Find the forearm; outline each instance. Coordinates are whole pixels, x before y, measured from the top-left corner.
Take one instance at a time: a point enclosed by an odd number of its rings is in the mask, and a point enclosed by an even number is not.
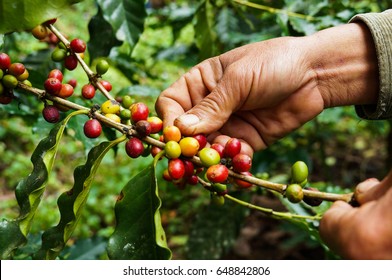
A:
[[[325,108],[337,106],[354,105],[375,104],[377,101],[379,85],[377,59],[374,44],[370,33],[368,29],[364,24],[358,23],[353,23],[331,28],[319,32],[307,38],[308,43],[306,47],[309,57],[309,65],[310,71],[313,71],[317,86],[323,98]]]

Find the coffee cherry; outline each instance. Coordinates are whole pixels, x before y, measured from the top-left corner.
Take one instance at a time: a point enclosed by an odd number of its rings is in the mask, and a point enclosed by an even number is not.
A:
[[[78,38],[74,39],[70,42],[70,47],[73,52],[77,53],[81,53],[85,52],[86,48],[86,43],[82,40]]]
[[[91,84],[87,84],[83,86],[81,90],[81,95],[82,93],[83,98],[88,99],[92,99],[95,95],[96,91],[95,87]]]
[[[110,82],[103,80],[100,81],[100,82],[102,86],[106,89],[106,91],[110,92],[112,90],[112,86]]]
[[[189,177],[188,176],[186,182],[191,185],[197,185],[198,183],[198,177],[195,175],[193,175]]]
[[[226,184],[218,183],[213,183],[211,187],[212,187],[212,189],[217,195],[222,196],[228,193],[227,185]]]
[[[0,81],[2,79],[4,75],[4,72],[1,68],[0,70]]]
[[[165,169],[162,174],[163,179],[169,182],[173,181],[172,180],[172,177],[171,179],[168,169]]]
[[[97,63],[96,66],[96,70],[99,75],[103,75],[104,74],[108,71],[109,67],[109,63],[105,60],[104,59],[100,59]]]
[[[145,104],[141,102],[137,102],[139,103],[135,103],[130,107],[131,115],[131,120],[135,123],[141,120],[147,120],[149,114],[149,110],[146,104]]]
[[[45,22],[45,24],[49,25],[50,24],[54,24],[57,20],[57,18],[52,18],[54,19],[51,19]]]
[[[106,116],[104,117],[106,117],[117,123],[121,123],[121,119],[117,114],[109,113],[104,115]]]
[[[25,69],[25,71],[20,75],[16,77],[18,81],[21,81],[22,82],[28,79],[29,77],[29,73],[27,69]]]
[[[135,137],[131,137],[127,142],[125,146],[125,149],[128,156],[132,158],[136,158],[143,154],[144,149],[143,142],[139,139]]]
[[[311,206],[315,207],[320,205],[323,201],[322,199],[306,196],[304,196],[303,199],[304,202],[310,206]],[[304,187],[305,190],[309,190],[314,192],[318,192],[320,191],[316,188],[308,187]]]
[[[4,95],[0,95],[0,104],[6,105],[12,102],[13,98],[13,96]]]
[[[304,196],[303,191],[301,186],[297,184],[291,184],[287,186],[285,193],[285,195],[290,202],[295,203],[301,202]]]
[[[65,57],[64,62],[64,67],[69,70],[71,71],[75,69],[77,67],[78,63],[78,61],[75,55],[69,55]]]
[[[149,117],[148,116],[147,121],[150,123],[151,127],[151,133],[158,133],[162,130],[163,126],[163,122],[162,121],[159,117],[153,116]]]
[[[228,177],[229,171],[227,167],[223,165],[219,164],[217,164],[209,167],[206,172],[207,179],[211,182],[216,183],[222,183],[226,181]]]
[[[223,206],[225,201],[224,197],[220,195],[215,194],[217,193],[212,193],[212,191],[210,196],[211,200],[211,204],[212,203],[217,206]]]
[[[236,155],[241,152],[241,142],[236,138],[230,138],[225,145],[224,153],[225,157],[233,158]]]
[[[191,161],[187,160],[183,160],[184,165],[185,169],[184,177],[190,177],[194,175],[195,170],[194,165]]]
[[[75,79],[71,79],[68,81],[68,85],[69,84],[74,88],[78,87],[77,86],[77,80]]]
[[[203,149],[207,144],[207,139],[205,135],[203,134],[198,134],[193,136],[199,143],[199,149]]]
[[[170,159],[178,158],[181,154],[181,148],[178,142],[174,141],[168,141],[166,144],[164,149],[165,151],[166,156]]]
[[[140,137],[144,137],[150,135],[151,131],[151,127],[150,123],[146,120],[140,120],[135,124],[135,128],[138,133]]]
[[[115,100],[106,100],[101,106],[101,112],[105,114],[116,114],[120,112],[120,103]]]
[[[235,177],[234,182],[239,188],[240,188],[244,189],[249,188],[253,186],[253,184],[243,180],[236,178]],[[252,174],[248,171],[246,172],[241,172],[240,174],[248,176],[252,176]]]
[[[13,89],[18,85],[18,81],[16,77],[12,75],[8,74],[7,74],[3,76],[2,82],[4,86],[5,87],[9,89]]]
[[[95,138],[99,137],[102,132],[102,127],[99,121],[95,119],[91,119],[87,121],[86,122],[84,125],[84,134],[89,138]]]
[[[61,70],[57,69],[53,69],[49,72],[48,77],[49,78],[53,78],[58,79],[61,83],[63,80],[63,72],[62,74]]]
[[[67,54],[66,50],[62,49],[56,49],[52,52],[51,57],[51,59],[55,62],[60,62],[64,60],[67,55]]]
[[[215,150],[214,149],[205,147],[201,151],[200,149],[199,155],[202,165],[206,167],[209,167],[213,165],[219,164],[221,159],[218,152]]]
[[[224,146],[221,146],[223,145],[217,143],[213,143],[211,146],[212,149],[216,150],[219,154],[222,159],[224,156]]]
[[[181,140],[181,133],[178,127],[174,126],[168,126],[163,129],[163,137],[165,142],[172,141],[180,142],[179,141]]]
[[[162,149],[156,146],[153,146],[151,149],[151,153],[152,157],[153,157],[157,156],[161,151],[162,153]],[[158,159],[162,159],[164,157],[162,156]]]
[[[43,25],[39,25],[37,26],[31,30],[32,35],[37,39],[40,40],[42,40],[46,38],[48,34],[48,30],[47,30],[46,26]]]
[[[291,179],[293,183],[297,183],[299,184],[303,182],[307,179],[308,175],[308,168],[305,162],[301,161],[298,161],[294,163],[291,168]]]
[[[131,116],[131,113],[129,109],[124,109],[120,111],[120,118],[123,120],[129,120]]]
[[[58,93],[61,89],[62,85],[60,81],[58,79],[54,78],[49,78],[45,81],[44,85],[46,92],[52,95],[57,95]]]
[[[26,68],[25,67],[22,63],[12,63],[8,69],[8,74],[10,74],[16,77],[20,76],[21,75],[25,72]]]
[[[250,156],[246,154],[238,153],[240,154],[235,155],[232,160],[232,164],[234,171],[239,172],[244,172],[249,171],[252,165],[252,160]]]
[[[74,89],[71,85],[67,84],[62,84],[60,91],[57,93],[57,97],[58,96],[62,98],[67,98],[73,95],[74,91]]]
[[[0,69],[5,70],[9,68],[11,64],[11,62],[10,58],[7,54],[3,53],[0,53]]]
[[[184,176],[185,172],[185,167],[183,162],[181,159],[175,158],[177,159],[170,159],[168,163],[168,171],[170,175],[170,176],[173,180],[177,180],[182,178]]]
[[[130,107],[133,103],[132,97],[128,95],[126,95],[122,97],[122,104],[124,108],[129,109]]]
[[[199,143],[196,138],[190,137],[185,137],[180,140],[179,144],[181,148],[181,152],[183,156],[188,157],[192,157],[196,155],[199,150]]]
[[[49,106],[45,106],[44,110],[43,108],[42,114],[45,120],[50,123],[57,123],[60,119],[60,115],[59,111],[56,107],[52,105],[47,105]]]

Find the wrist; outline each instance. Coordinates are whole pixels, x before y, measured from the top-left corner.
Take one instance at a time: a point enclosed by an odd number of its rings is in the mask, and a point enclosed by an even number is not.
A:
[[[364,24],[358,23],[351,23],[340,26],[331,28],[318,32],[307,38],[308,42],[307,47],[310,60],[309,68],[313,73],[318,88],[324,101],[324,108],[337,106],[375,104],[377,101],[379,79],[376,52],[375,47],[370,32]]]

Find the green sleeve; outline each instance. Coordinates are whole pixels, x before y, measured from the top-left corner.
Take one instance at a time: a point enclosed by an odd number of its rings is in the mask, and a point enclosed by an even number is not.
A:
[[[374,13],[360,14],[353,17],[349,22],[356,22],[360,21],[365,23],[368,27],[372,35],[376,49],[379,73],[379,95],[377,104],[362,106],[356,106],[356,112],[361,118],[368,119],[388,119],[392,118],[392,8],[382,13]]]

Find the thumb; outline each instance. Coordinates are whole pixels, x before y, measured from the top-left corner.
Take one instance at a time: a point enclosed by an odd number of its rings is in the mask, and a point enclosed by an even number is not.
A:
[[[236,99],[229,88],[224,85],[226,84],[223,79],[220,84],[208,95],[201,100],[199,104],[196,105],[191,109],[174,120],[174,125],[178,127],[184,135],[193,135],[201,133],[208,134],[219,130],[226,122],[237,107],[240,101]],[[238,99],[239,94],[237,96]]]
[[[385,194],[391,187],[392,189],[392,170],[381,182],[377,179],[373,178],[368,179],[361,183],[357,185],[354,195],[359,204],[363,204],[370,201],[375,200],[379,198]]]

